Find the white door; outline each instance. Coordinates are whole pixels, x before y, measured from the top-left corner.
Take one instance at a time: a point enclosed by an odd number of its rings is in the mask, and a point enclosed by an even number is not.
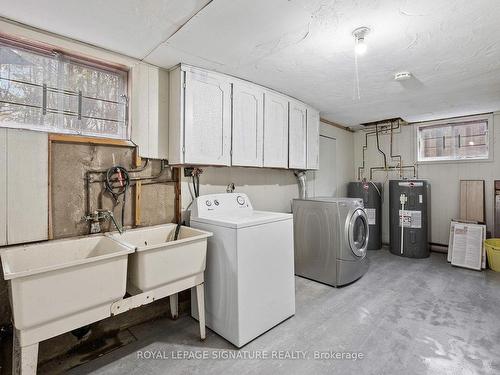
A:
[[[288,98],[270,92],[266,92],[264,103],[264,167],[281,168],[288,168]]]
[[[187,70],[185,81],[185,109],[184,160],[186,164],[223,165],[230,165],[231,114],[231,84],[227,79],[216,74],[203,71]]]
[[[7,136],[7,219],[7,243],[11,244],[43,240],[48,239],[48,137],[46,133],[11,129],[7,129]]]
[[[311,171],[307,172],[308,190],[308,196],[337,197],[336,158],[336,139],[326,136],[320,135],[319,140],[319,161],[320,169],[316,171]]]
[[[306,161],[307,157],[306,152],[307,128],[307,114],[306,108],[301,102],[291,101],[289,105],[289,168],[294,169],[306,169]]]
[[[312,108],[308,108],[307,111],[307,169],[319,169],[319,125],[320,119],[319,112]]]
[[[239,166],[247,166],[262,167],[263,163],[263,111],[264,94],[262,90],[259,86],[242,83],[233,83],[233,110],[232,143],[232,165]]]
[[[7,177],[7,129],[3,128],[0,128],[0,246],[3,246],[7,244]]]

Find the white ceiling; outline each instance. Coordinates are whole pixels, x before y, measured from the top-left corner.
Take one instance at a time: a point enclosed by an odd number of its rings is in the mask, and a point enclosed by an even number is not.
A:
[[[500,34],[500,0],[214,0],[206,6],[208,0],[131,1],[100,1],[0,0],[0,14],[5,17],[136,57],[163,67],[170,67],[181,61],[248,79],[296,97],[320,109],[323,117],[347,126],[394,117],[402,117],[408,121],[413,121],[500,110],[500,45],[497,41]],[[373,31],[367,36],[368,52],[359,59],[360,100],[354,94],[355,80],[352,30],[359,26],[369,26]],[[403,70],[411,71],[415,78],[403,83],[393,81],[393,73]]]
[[[141,59],[149,53],[163,41],[167,39],[179,29],[182,25],[207,4],[210,0],[101,0],[0,0],[0,16],[14,20],[38,28],[98,46],[133,57]]]

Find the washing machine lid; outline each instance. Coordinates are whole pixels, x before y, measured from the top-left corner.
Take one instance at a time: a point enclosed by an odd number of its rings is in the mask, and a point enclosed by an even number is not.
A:
[[[213,194],[201,196],[195,199],[191,213],[190,221],[194,222],[203,223],[232,228],[241,228],[259,225],[267,223],[285,220],[293,220],[292,214],[253,210],[249,197],[243,193],[225,193],[221,194]]]
[[[251,211],[253,212],[240,214],[236,213],[215,214],[209,217],[193,217],[189,220],[192,222],[208,224],[230,228],[237,229],[265,224],[275,222],[294,219],[292,214],[261,211]]]
[[[350,217],[347,223],[347,231],[346,229],[347,242],[351,250],[355,256],[360,257],[364,257],[366,254],[368,244],[369,234],[369,226],[367,216],[365,211],[361,208],[357,208],[349,215]]]

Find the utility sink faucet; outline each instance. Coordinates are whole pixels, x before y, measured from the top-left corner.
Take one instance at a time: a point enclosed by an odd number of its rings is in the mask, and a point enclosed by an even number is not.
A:
[[[91,223],[90,233],[92,234],[99,233],[101,230],[100,224],[100,220],[111,220],[117,230],[121,235],[123,232],[123,228],[120,227],[117,222],[112,211],[104,209],[95,209],[92,214],[84,216],[84,221],[90,221]]]

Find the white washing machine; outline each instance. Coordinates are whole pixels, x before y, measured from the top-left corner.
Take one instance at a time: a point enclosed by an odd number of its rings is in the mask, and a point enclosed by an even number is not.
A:
[[[361,277],[368,270],[368,261],[366,254],[369,236],[369,228],[367,216],[363,206],[363,200],[355,198],[344,198],[315,197],[304,200],[294,198],[293,205],[295,243],[295,271],[297,275],[334,286],[342,286],[353,282]]]
[[[293,216],[289,214],[254,210],[248,197],[242,193],[229,193],[200,196],[196,199],[191,214],[190,222],[192,227],[213,232],[213,237],[208,239],[207,260],[205,275],[205,291],[206,325],[236,346],[241,347],[281,322],[295,314],[295,292],[293,238]],[[192,292],[192,306],[196,307],[196,296]],[[197,308],[192,308],[192,316],[197,318]]]

